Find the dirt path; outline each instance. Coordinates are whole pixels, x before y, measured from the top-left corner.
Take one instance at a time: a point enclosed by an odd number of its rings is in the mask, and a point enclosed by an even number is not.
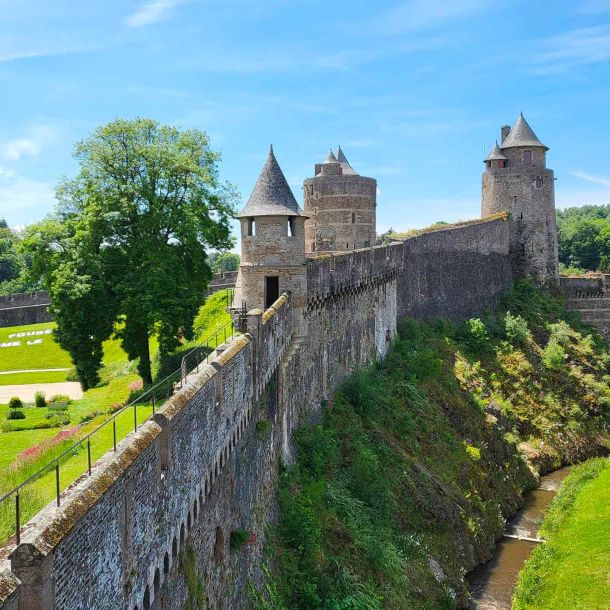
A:
[[[58,383],[47,383],[0,386],[0,404],[7,404],[12,396],[16,396],[25,402],[33,402],[36,391],[41,391],[45,393],[46,397],[49,398],[56,394],[64,394],[73,399],[79,399],[83,397],[83,392],[79,382],[60,382]]]

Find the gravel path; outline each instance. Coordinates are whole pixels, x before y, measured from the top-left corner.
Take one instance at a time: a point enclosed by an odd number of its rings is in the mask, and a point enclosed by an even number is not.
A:
[[[47,383],[0,386],[0,404],[7,404],[12,396],[18,396],[23,402],[33,402],[35,393],[38,391],[44,392],[47,399],[56,394],[64,394],[73,399],[79,399],[83,397],[83,392],[79,382],[60,382],[58,383]]]

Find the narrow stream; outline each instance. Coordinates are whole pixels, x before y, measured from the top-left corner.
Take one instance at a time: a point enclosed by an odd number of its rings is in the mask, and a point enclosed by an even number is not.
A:
[[[513,589],[520,569],[534,547],[539,543],[503,537],[497,544],[494,556],[490,561],[475,568],[467,577],[472,595],[470,610],[510,610]],[[537,539],[539,527],[547,507],[559,488],[563,480],[570,473],[570,467],[566,467],[542,477],[539,488],[530,492],[526,497],[523,508],[508,523],[504,533]]]

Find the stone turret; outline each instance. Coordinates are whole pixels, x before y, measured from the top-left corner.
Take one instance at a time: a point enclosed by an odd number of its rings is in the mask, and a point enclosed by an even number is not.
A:
[[[546,152],[548,148],[538,138],[521,113],[514,126],[510,129],[503,125],[500,145],[496,144],[484,162],[486,167],[482,177],[482,218],[504,211],[510,212],[510,253],[515,277],[530,276],[540,283],[558,282],[557,232],[555,215],[554,172],[546,167]]]
[[[305,235],[306,249],[307,253],[330,252],[338,252],[363,248],[375,245],[376,235],[376,200],[377,184],[375,179],[361,176],[351,167],[340,146],[336,155],[331,151],[324,163],[315,164],[315,177],[304,180],[304,208],[308,218],[305,224]]]
[[[306,216],[299,206],[276,159],[272,146],[265,164],[247,203],[238,216],[241,227],[241,262],[235,287],[234,307],[265,310],[272,305],[283,292],[291,291],[293,307],[298,310],[304,306],[306,298],[306,268],[304,226]]]

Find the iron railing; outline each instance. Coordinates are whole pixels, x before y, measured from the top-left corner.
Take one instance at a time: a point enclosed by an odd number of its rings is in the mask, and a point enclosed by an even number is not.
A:
[[[116,411],[107,419],[25,480],[0,497],[0,508],[13,497],[15,505],[15,542],[20,544],[20,536],[22,508],[21,503],[25,488],[45,475],[55,471],[55,498],[57,506],[61,506],[61,492],[60,465],[85,446],[87,451],[87,471],[90,477],[92,473],[91,440],[102,430],[112,425],[112,448],[115,453],[117,449],[117,419],[129,410],[133,410],[133,432],[135,432],[155,414],[157,408],[174,393],[176,387],[181,388],[187,383],[189,374],[194,371],[198,372],[200,364],[204,361],[208,364],[210,355],[218,345],[234,337],[234,330],[232,321],[222,326],[212,335],[184,355],[181,362],[181,367],[146,390],[134,400]],[[153,407],[149,416],[138,422],[138,406]],[[0,544],[4,541],[0,538]]]

